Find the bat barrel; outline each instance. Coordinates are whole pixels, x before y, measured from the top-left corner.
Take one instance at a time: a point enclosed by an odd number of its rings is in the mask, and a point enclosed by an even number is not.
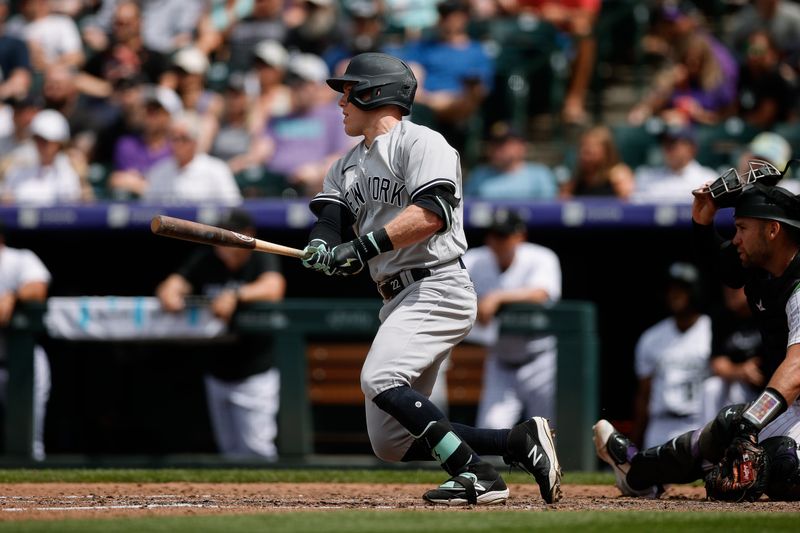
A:
[[[256,245],[256,238],[244,235],[228,230],[195,222],[162,215],[157,215],[151,221],[151,231],[155,234],[199,243],[253,249]]]

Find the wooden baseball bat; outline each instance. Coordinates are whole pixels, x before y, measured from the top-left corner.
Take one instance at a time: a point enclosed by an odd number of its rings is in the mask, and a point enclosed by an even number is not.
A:
[[[178,218],[162,215],[157,215],[151,219],[151,231],[157,235],[205,244],[251,249],[258,251],[302,259],[306,256],[302,250],[277,244],[240,234],[236,232],[218,227]]]

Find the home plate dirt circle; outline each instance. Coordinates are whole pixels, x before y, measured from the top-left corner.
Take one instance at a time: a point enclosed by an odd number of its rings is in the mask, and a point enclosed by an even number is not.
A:
[[[464,508],[450,508],[426,504],[420,497],[431,486],[418,484],[300,483],[21,483],[17,484],[0,484],[0,521],[18,520],[104,517],[126,515],[180,515],[287,512],[301,510],[352,509],[428,510],[433,511],[464,512]],[[797,511],[796,504],[784,502],[727,503],[706,501],[703,487],[673,486],[659,501],[621,497],[614,486],[594,485],[563,485],[564,497],[558,504],[548,505],[541,500],[537,487],[531,484],[510,484],[511,496],[506,504],[495,509],[543,511],[607,510],[710,511],[751,511],[782,512]]]

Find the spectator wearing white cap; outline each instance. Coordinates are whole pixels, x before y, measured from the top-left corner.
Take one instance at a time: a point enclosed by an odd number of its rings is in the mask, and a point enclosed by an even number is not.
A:
[[[13,203],[29,205],[51,205],[81,201],[90,199],[83,190],[80,178],[64,149],[70,138],[69,126],[64,116],[54,110],[47,109],[38,112],[31,122],[30,130],[35,144],[35,155],[31,158],[18,158],[7,170],[0,194],[4,203]]]
[[[113,196],[120,198],[140,196],[146,187],[145,174],[158,162],[171,156],[172,148],[168,138],[168,132],[172,118],[182,112],[182,104],[179,96],[169,88],[162,86],[149,86],[143,90],[142,99],[144,106],[144,115],[141,132],[132,132],[121,136],[114,147],[113,162],[114,169],[108,182]]]
[[[774,132],[766,131],[756,135],[747,146],[745,151],[740,155],[738,166],[741,170],[748,168],[748,162],[754,159],[766,161],[774,166],[778,171],[783,172],[792,156],[792,151],[790,143],[782,136]],[[788,175],[777,184],[795,194],[800,194],[800,180],[799,180]]]
[[[199,119],[193,114],[182,114],[173,119],[169,129],[169,138],[173,148],[173,155],[157,163],[148,173],[141,199],[148,202],[166,204],[185,203],[215,203],[227,205],[236,205],[242,202],[242,197],[233,175],[227,164],[221,159],[197,151],[199,131]]]
[[[286,115],[291,109],[291,91],[284,81],[289,60],[289,54],[285,47],[278,41],[268,39],[258,43],[252,51],[253,58],[252,62],[258,88],[258,95],[255,101],[250,126],[252,132],[260,134],[270,117]]]
[[[329,98],[327,88],[324,83],[329,74],[327,66],[320,57],[310,54],[297,54],[289,61],[287,83],[291,89],[291,110],[287,115],[271,118],[263,132],[273,148],[266,162],[266,168],[269,172],[280,175],[301,194],[312,196],[321,190],[323,180],[329,166],[354,145],[354,138],[348,137],[341,126],[341,111],[333,100]]]
[[[223,108],[223,102],[220,95],[206,87],[206,74],[210,65],[208,58],[205,53],[196,47],[191,46],[178,50],[173,59],[173,67],[170,75],[165,77],[163,83],[173,86],[180,97],[184,112],[195,113],[199,119],[200,129],[198,137],[198,150],[202,152],[208,152],[219,127],[219,122]]]

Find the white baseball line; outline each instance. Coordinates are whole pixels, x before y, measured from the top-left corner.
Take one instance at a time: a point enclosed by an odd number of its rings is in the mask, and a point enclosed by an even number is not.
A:
[[[55,507],[41,507],[19,508],[6,508],[1,510],[5,512],[45,511],[78,511],[128,509],[144,509],[167,508],[184,508],[191,507],[220,508],[216,505],[193,504],[183,503],[176,503],[174,504],[157,504],[135,505],[121,505],[99,506],[77,506]]]

